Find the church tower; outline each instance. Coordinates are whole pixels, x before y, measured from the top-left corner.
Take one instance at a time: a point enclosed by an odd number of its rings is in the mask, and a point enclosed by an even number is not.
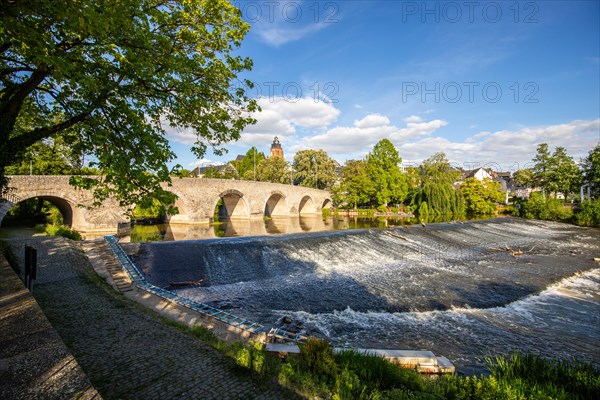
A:
[[[274,139],[270,149],[270,156],[272,157],[276,157],[283,158],[283,150],[279,141],[277,135]]]

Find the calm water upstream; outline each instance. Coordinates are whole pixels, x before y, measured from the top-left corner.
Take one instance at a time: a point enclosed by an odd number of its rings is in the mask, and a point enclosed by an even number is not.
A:
[[[325,231],[316,233],[149,243],[141,244],[134,260],[152,283],[165,288],[176,282],[204,280],[202,286],[179,289],[179,294],[270,326],[284,316],[303,322],[307,333],[327,337],[337,344],[355,347],[399,349],[426,349],[450,358],[463,373],[481,371],[481,358],[489,354],[509,353],[516,349],[562,358],[577,357],[600,365],[600,267],[593,257],[600,257],[600,230],[555,223],[506,218],[492,220],[395,227],[384,230]],[[519,256],[496,250],[507,248],[525,252]]]
[[[143,225],[132,225],[131,229],[120,235],[125,237],[121,241],[142,242],[192,240],[226,237],[256,236],[269,235],[358,229],[371,228],[384,228],[417,224],[421,222],[416,218],[385,217],[373,218],[359,218],[337,217],[322,218],[321,216],[297,216],[295,217],[275,217],[263,219],[241,220],[226,220],[219,223],[208,225],[165,224]],[[452,216],[434,216],[423,222],[429,223],[447,222],[452,220]]]

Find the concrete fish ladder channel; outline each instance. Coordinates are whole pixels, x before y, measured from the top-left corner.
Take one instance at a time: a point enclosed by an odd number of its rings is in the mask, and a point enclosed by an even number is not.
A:
[[[267,334],[265,326],[249,320],[238,317],[232,314],[198,302],[189,299],[172,292],[150,284],[129,258],[114,236],[105,236],[104,238],[115,257],[134,285],[138,290],[168,301],[178,306],[194,312],[199,315],[200,319],[196,319],[192,318],[192,323],[199,323],[210,329],[218,336],[225,340],[240,340],[242,341],[253,340],[265,341]]]

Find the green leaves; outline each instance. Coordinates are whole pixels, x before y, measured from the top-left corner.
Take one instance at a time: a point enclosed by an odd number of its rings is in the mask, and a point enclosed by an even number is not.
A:
[[[356,209],[360,205],[368,204],[375,193],[375,188],[368,173],[366,160],[348,160],[341,171],[341,180],[339,185],[332,188],[336,204],[347,203]]]
[[[520,185],[526,187],[528,187],[533,184],[534,180],[533,174],[533,170],[530,168],[524,168],[526,169],[521,169],[516,171],[513,175],[514,180]]]
[[[475,178],[467,178],[463,183],[461,187],[462,193],[464,197],[466,205],[466,211],[471,214],[480,215],[487,215],[492,214],[496,211],[497,203],[504,201],[504,194],[501,190],[499,183],[488,179],[481,181]]]
[[[387,206],[391,202],[402,203],[407,194],[408,190],[408,186],[406,178],[397,165],[402,161],[397,151],[391,141],[387,139],[381,139],[374,147],[372,152],[367,155],[367,172],[374,185],[375,194],[378,204]]]
[[[174,158],[164,134],[169,125],[191,130],[197,134],[193,150],[201,158],[209,147],[220,153],[224,143],[237,139],[245,126],[255,122],[247,113],[256,109],[256,105],[242,89],[233,89],[233,83],[238,74],[253,67],[251,60],[233,53],[250,28],[242,19],[239,10],[226,0],[181,1],[135,0],[81,2],[25,1],[7,3],[0,16],[0,183],[6,166],[23,159],[27,146],[72,127],[78,128],[81,152],[94,155],[94,164],[106,177],[98,182],[97,193],[100,197],[114,193],[123,204],[131,204],[140,200],[137,196],[160,191],[159,182],[170,181],[166,163]]]
[[[237,167],[238,171],[240,177],[247,180],[256,180],[256,168],[265,157],[262,152],[259,153],[257,149],[253,145],[246,153],[243,159]]]
[[[600,196],[600,143],[595,148],[591,150],[586,158],[582,162],[582,166],[585,176],[584,181],[591,185],[591,189],[595,196]]]
[[[438,215],[461,215],[464,211],[464,200],[460,190],[455,189],[453,185],[458,179],[460,175],[459,171],[452,170],[448,161],[444,153],[440,152],[425,160],[420,167],[420,185],[415,192],[412,202],[418,208],[422,202],[427,202],[429,214]]]
[[[337,163],[332,159],[328,155],[324,150],[301,150],[296,153],[293,164],[295,173],[295,181],[298,181],[300,186],[311,187],[321,189],[325,189],[331,187],[336,179],[336,171]]]
[[[283,158],[272,156],[261,161],[257,166],[257,180],[259,181],[277,183],[290,183],[291,177],[289,166]]]
[[[581,172],[571,157],[567,155],[565,147],[557,147],[551,155],[547,143],[542,143],[538,145],[537,152],[533,160],[535,164],[533,168],[533,176],[532,183],[546,192],[555,193],[563,193],[565,197],[569,194],[577,190],[581,182]]]

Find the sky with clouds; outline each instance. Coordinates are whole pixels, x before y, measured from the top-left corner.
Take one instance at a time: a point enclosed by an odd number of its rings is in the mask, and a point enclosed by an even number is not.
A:
[[[546,142],[552,147],[563,146],[577,161],[600,141],[600,1],[469,2],[375,1],[280,1],[234,1],[252,27],[238,52],[253,59],[255,68],[243,75],[257,85],[250,92],[263,111],[256,114],[257,124],[246,128],[239,141],[226,145],[230,153],[219,157],[209,154],[205,160],[196,160],[189,149],[195,138],[192,132],[168,127],[171,143],[181,165],[190,168],[200,163],[229,161],[254,146],[267,153],[274,136],[279,136],[288,162],[301,149],[323,149],[340,162],[364,157],[380,139],[387,138],[393,142],[405,163],[417,163],[442,150],[454,164],[466,167],[487,166],[508,171],[527,167],[539,143]]]

